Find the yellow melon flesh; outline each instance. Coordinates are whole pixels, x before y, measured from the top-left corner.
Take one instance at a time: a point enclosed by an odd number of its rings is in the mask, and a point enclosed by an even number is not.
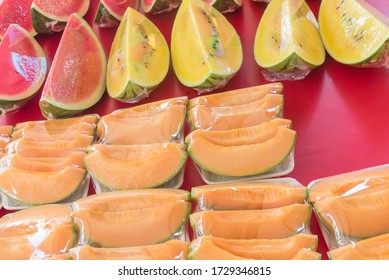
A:
[[[328,252],[329,258],[335,260],[389,260],[389,234],[385,234],[374,237],[358,241],[352,244],[335,249]]]
[[[228,239],[211,236],[205,236],[198,238],[191,242],[190,248],[189,259],[195,259],[210,260],[225,259],[226,256],[231,257],[228,259],[245,259],[268,260],[286,260],[291,259],[302,249],[314,251],[317,247],[317,236],[306,234],[299,234],[283,239]]]
[[[200,96],[189,100],[188,106],[188,110],[189,110],[198,105],[207,105],[216,107],[219,106],[233,106],[245,104],[262,99],[268,94],[282,94],[283,90],[283,86],[282,83],[268,83],[266,84],[250,87],[227,91],[219,93]]]
[[[186,220],[191,206],[189,202],[181,201],[171,201],[164,204],[153,207],[109,212],[98,210],[88,209],[83,209],[72,212],[71,216],[75,225],[80,233],[80,245],[89,244],[100,247],[121,247],[149,245],[159,243],[169,239],[175,234],[180,231]]]
[[[214,143],[204,137],[195,139],[188,144],[188,152],[192,159],[202,168],[215,174],[231,176],[246,176],[260,174],[269,171],[286,159],[291,152],[295,143],[296,135],[295,131],[285,127],[278,127],[275,135],[269,139],[251,144],[243,144],[232,146],[223,145]]]
[[[134,190],[115,191],[92,195],[86,197],[78,200],[71,205],[74,210],[87,209],[112,212],[110,211],[117,211],[148,208],[160,205],[173,200],[189,201],[189,192],[178,189],[140,189]]]
[[[111,97],[127,101],[138,101],[142,98],[147,97],[149,92],[161,83],[167,74],[169,66],[169,49],[166,41],[163,35],[155,25],[150,20],[140,13],[129,7],[126,11],[120,24],[112,44],[108,61],[107,72],[107,88],[108,92]]]
[[[202,210],[244,210],[265,209],[281,207],[296,203],[304,203],[307,197],[307,189],[303,186],[294,186],[284,183],[258,182],[248,183],[234,183],[215,185],[208,185],[196,187],[192,187],[191,196],[192,198]]]
[[[389,19],[371,6],[367,2],[360,0],[322,0],[319,11],[319,24],[321,37],[328,53],[337,61],[345,64],[358,65],[370,65],[381,66],[385,64],[385,52],[387,53],[387,47],[389,40]]]
[[[226,130],[254,126],[270,120],[276,117],[281,113],[283,105],[283,96],[278,94],[268,94],[263,99],[242,105],[217,107],[207,106],[197,106],[188,111],[187,116],[192,129],[213,130]]]
[[[184,124],[186,111],[186,107],[182,105],[174,105],[159,111],[155,114],[147,116],[129,117],[117,117],[114,115],[107,115],[101,118],[98,124],[98,135],[102,142],[105,143],[123,145],[146,144],[166,142],[178,139]]]
[[[86,175],[86,171],[84,169],[69,166],[62,170],[51,172],[41,172],[24,170],[13,167],[9,167],[3,170],[0,174],[0,189],[8,196],[16,200],[26,203],[35,205],[53,203],[60,201],[68,197],[76,191],[83,181]]]
[[[313,203],[319,200],[332,196],[342,196],[344,197],[354,195],[352,194],[358,195],[362,191],[374,188],[381,185],[389,184],[389,166],[384,166],[379,168],[364,169],[331,176],[312,183],[309,190],[309,200]]]
[[[262,210],[208,211],[204,211],[195,213],[190,216],[190,221],[193,229],[197,236],[212,236],[233,239],[270,239],[285,238],[298,233],[303,232],[310,218],[311,212],[311,206],[304,204],[292,204],[292,205],[271,209]]]
[[[227,20],[224,16],[210,5],[200,0],[184,0],[181,4],[174,21],[171,42],[171,52],[173,65],[176,75],[180,81],[185,86],[211,90],[217,87],[223,86],[240,68],[243,60],[242,47],[239,36],[234,28]]]
[[[132,247],[110,248],[95,248],[87,246],[72,248],[69,253],[71,259],[76,260],[187,260],[189,243],[187,242],[175,240],[171,240],[160,244]]]
[[[187,154],[180,144],[173,143],[163,143],[159,144],[137,145],[96,145],[90,150],[85,158],[85,165],[92,178],[104,186],[113,189],[119,189],[121,190],[128,189],[151,188],[156,187],[172,179],[182,168],[186,162]]]
[[[339,197],[333,196],[317,201],[314,205],[317,212],[320,218],[331,231],[335,231],[338,235],[340,233],[346,236],[357,238],[366,238],[371,237],[389,232],[389,184],[386,189],[375,192],[362,195],[347,197]]]
[[[304,0],[276,0],[269,3],[262,17],[257,30],[254,45],[254,53],[256,61],[261,67],[274,71],[286,71],[296,69],[303,70],[310,67],[313,68],[323,64],[325,59],[325,51],[321,41],[315,17],[309,7]]]

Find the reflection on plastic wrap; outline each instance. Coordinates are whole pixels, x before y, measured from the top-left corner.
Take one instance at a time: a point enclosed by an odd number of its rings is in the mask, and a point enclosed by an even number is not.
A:
[[[309,198],[314,207],[322,231],[328,247],[331,250],[351,244],[354,244],[360,240],[386,234],[389,232],[389,165],[383,165],[375,167],[341,174],[313,181],[309,185]]]
[[[57,205],[46,205],[23,210],[4,216],[0,219],[0,259],[13,260],[43,259],[67,252],[76,242],[76,237],[70,217],[71,208],[69,206]]]

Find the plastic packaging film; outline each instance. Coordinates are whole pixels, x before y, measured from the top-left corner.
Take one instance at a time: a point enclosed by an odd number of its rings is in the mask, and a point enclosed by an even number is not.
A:
[[[329,249],[329,257],[333,259],[339,259],[346,258],[351,259],[355,258],[368,259],[381,259],[388,258],[388,248],[384,245],[389,229],[388,209],[389,205],[389,165],[383,165],[336,175],[314,181],[309,184],[309,197],[313,206],[326,242]]]
[[[174,239],[183,241],[187,241],[186,223],[191,207],[189,200],[189,193],[185,191],[166,189],[156,189],[152,190],[136,190],[112,192],[102,194],[98,194],[76,201],[73,205],[72,220],[78,232],[78,246],[89,245],[95,247],[113,248],[151,245],[167,240]]]
[[[61,202],[68,203],[86,195],[89,187],[90,178],[85,169],[83,160],[87,147],[94,142],[94,133],[98,115],[86,115],[81,117],[57,120],[32,121],[16,124],[11,135],[11,140],[5,147],[6,155],[0,159],[0,189],[4,207],[9,210],[21,209],[37,205]]]
[[[139,145],[109,145],[97,144],[88,148],[88,152],[85,158],[85,164],[87,169],[93,180],[94,186],[97,193],[114,190],[119,190],[162,187],[173,188],[177,188],[181,186],[183,179],[184,168],[187,158],[187,154],[183,145],[171,142],[161,143]]]
[[[1,246],[0,255],[0,259],[14,260],[43,259],[67,252],[76,242],[76,237],[70,217],[71,207],[62,205],[45,205],[27,209],[3,216],[0,220],[0,242]]]

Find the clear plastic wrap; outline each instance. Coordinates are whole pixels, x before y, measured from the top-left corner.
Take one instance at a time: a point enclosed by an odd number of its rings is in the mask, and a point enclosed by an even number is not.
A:
[[[389,165],[382,165],[374,167],[341,174],[336,175],[316,180],[309,184],[309,198],[314,207],[317,218],[325,240],[329,249],[333,250],[339,247],[353,244],[359,240],[373,237],[384,234],[389,233],[389,221],[388,217],[389,209]]]
[[[57,205],[45,205],[23,210],[3,216],[0,220],[0,243],[1,247],[0,254],[0,259],[11,260],[45,259],[60,254],[65,253],[75,244],[77,237],[74,231],[70,216],[71,210],[71,206]]]
[[[254,45],[254,54],[257,64],[263,69],[262,73],[265,79],[270,82],[286,80],[300,80],[305,78],[311,71],[324,63],[326,55],[324,47],[320,37],[317,20],[307,4],[304,0],[293,1],[289,0],[281,1],[270,1],[266,8],[257,28]]]
[[[141,246],[156,244],[166,240],[174,239],[184,241],[188,239],[186,222],[191,209],[188,192],[177,190],[153,189],[155,190],[136,190],[112,192],[103,194],[99,194],[76,201],[73,205],[73,211],[71,215],[74,224],[77,229],[79,237],[78,246],[89,245],[93,247],[102,247],[111,248]]]
[[[321,254],[316,252],[318,242],[318,238],[316,235],[306,234],[297,234],[292,236],[281,239],[228,239],[210,236],[206,236],[200,237],[192,241],[189,250],[189,259],[198,260],[278,260],[318,260],[321,258]]]
[[[190,215],[190,221],[195,237],[208,236],[212,236],[230,239],[276,239],[285,238],[292,235],[300,233],[310,233],[309,225],[311,214],[311,208],[309,204],[291,204],[283,207],[276,208],[256,210],[213,211],[209,210],[194,213]]]
[[[196,130],[187,135],[185,140],[188,152],[194,162],[202,178],[207,184],[224,183],[234,181],[263,179],[285,175],[292,171],[294,167],[294,162],[293,151],[296,139],[296,132],[290,128],[291,120],[279,119],[274,119],[256,126],[223,131],[210,131]]]
[[[292,178],[278,178],[276,179],[270,179],[253,182],[240,182],[215,185],[208,185],[192,187],[191,192],[191,198],[196,203],[196,207],[195,211],[214,210],[243,210],[266,209],[280,207],[296,203],[305,203],[308,197],[307,188],[299,183],[298,181]]]
[[[141,0],[141,5],[143,10],[147,15],[147,13],[152,14],[159,14],[169,12],[175,9],[180,5],[182,1],[180,0]]]
[[[88,152],[85,158],[85,164],[87,169],[93,180],[94,186],[97,193],[114,190],[119,190],[164,187],[165,188],[179,188],[183,182],[184,168],[186,163],[187,155],[183,145],[171,142],[142,145],[109,145],[97,144],[88,148]]]
[[[188,252],[189,242],[176,240],[170,240],[159,244],[140,246],[131,247],[109,248],[95,248],[87,245],[70,249],[68,256],[72,260],[188,260]]]
[[[11,138],[11,135],[13,131],[13,126],[8,126],[4,125],[6,126],[0,126],[0,158],[3,157],[6,152],[6,145],[10,142]]]

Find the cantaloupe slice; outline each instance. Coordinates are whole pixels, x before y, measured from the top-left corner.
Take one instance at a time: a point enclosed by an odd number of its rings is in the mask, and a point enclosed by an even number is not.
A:
[[[76,191],[82,184],[86,175],[85,169],[68,166],[62,170],[51,172],[41,172],[24,170],[14,167],[4,168],[0,174],[0,190],[8,196],[18,201],[34,205],[53,203],[58,202],[68,197]]]
[[[328,252],[329,259],[338,260],[389,260],[389,234],[385,234],[374,237],[358,241],[352,244],[335,249]]]
[[[367,238],[382,234],[389,233],[389,184],[386,189],[375,192],[362,195],[347,197],[338,197],[332,196],[317,201],[314,205],[319,217],[330,230],[336,232],[337,235],[341,234],[356,238]]]
[[[85,153],[81,152],[74,152],[64,157],[54,157],[34,158],[26,157],[19,154],[14,154],[8,155],[4,157],[0,160],[0,167],[13,167],[24,170],[28,171],[47,172],[51,172],[60,171],[69,166],[80,168],[84,168],[84,159]]]
[[[240,183],[234,183],[214,185],[206,185],[191,188],[191,197],[198,205],[201,210],[244,210],[265,209],[281,207],[296,203],[304,203],[307,198],[307,188],[303,186],[297,186],[285,183],[269,182],[245,182]]]
[[[1,125],[0,128],[0,135],[3,136],[3,135],[6,136],[10,136],[12,133],[14,129],[14,126],[10,125]]]
[[[82,122],[91,123],[96,123],[98,119],[98,115],[88,115],[77,117],[61,119],[54,119],[38,121],[32,121],[22,122],[15,125],[15,130],[20,129],[26,127],[33,130],[37,129],[41,129],[49,131],[52,131],[65,130],[69,128],[69,126],[76,125]]]
[[[167,182],[176,176],[183,167],[186,161],[187,155],[181,144],[171,143],[162,143],[143,145],[96,145],[91,148],[85,158],[85,165],[92,178],[104,187],[121,190],[128,189],[151,188],[157,187]]]
[[[165,109],[171,106],[176,105],[182,105],[186,106],[188,102],[188,98],[184,96],[177,97],[165,99],[136,106],[123,109],[116,110],[109,114],[110,115],[119,118],[128,118],[133,117],[148,116],[156,114]]]
[[[190,221],[192,227],[197,236],[211,236],[234,239],[271,239],[284,238],[302,232],[307,229],[311,214],[311,207],[307,204],[294,204],[277,208],[261,210],[246,210],[224,211],[204,211],[191,214]]]
[[[286,260],[291,259],[302,249],[316,251],[318,240],[316,235],[304,234],[298,234],[296,235],[282,239],[228,239],[210,236],[203,236],[192,241],[189,250],[189,258],[194,259],[211,260],[224,259],[223,257],[227,256],[246,259],[269,260]]]
[[[120,247],[149,245],[163,242],[172,238],[176,234],[180,232],[188,217],[192,205],[188,202],[178,200],[174,201],[170,201],[158,206],[145,208],[109,212],[91,209],[83,209],[72,212],[71,216],[80,236],[79,245],[91,244],[95,247]]]
[[[218,107],[197,105],[187,112],[188,121],[192,130],[196,129],[209,130],[226,130],[254,126],[270,120],[280,115],[283,105],[283,95],[277,94],[269,94],[260,100],[245,104],[232,106],[222,106]]]
[[[267,83],[267,84],[232,90],[214,94],[204,95],[194,98],[189,100],[188,106],[188,110],[189,110],[198,105],[207,105],[216,107],[223,106],[233,106],[245,104],[262,99],[268,94],[282,94],[284,88],[282,83]]]
[[[71,140],[38,141],[22,138],[18,139],[11,142],[7,145],[6,150],[8,154],[17,153],[24,156],[29,157],[64,157],[76,151],[85,151],[88,146],[93,142],[93,136],[78,134]]]
[[[321,258],[321,253],[310,250],[302,249],[301,249],[296,253],[297,254],[290,259],[293,260],[320,260]]]
[[[160,110],[155,114],[147,116],[129,117],[118,117],[114,115],[107,115],[101,118],[98,124],[97,134],[102,143],[121,145],[129,145],[158,143],[177,140],[182,132],[183,127],[185,120],[186,106],[182,105],[173,105],[161,110]]]
[[[10,125],[2,125],[4,126],[0,126],[0,158],[2,158],[5,153],[5,149],[7,144],[9,143],[11,139],[11,135],[13,131],[14,127]]]
[[[69,251],[70,258],[74,260],[186,260],[188,257],[188,251],[189,243],[184,241],[175,240],[171,240],[160,244],[142,246],[115,248],[95,248],[88,246],[84,246],[73,248]]]
[[[267,172],[284,161],[292,151],[295,144],[296,136],[296,132],[288,128],[280,126],[274,136],[266,140],[248,144],[243,144],[239,143],[242,137],[237,137],[231,140],[240,144],[234,145],[223,145],[220,143],[216,143],[204,137],[194,138],[189,143],[187,150],[193,161],[203,169],[215,174],[231,176],[244,176],[255,175]],[[258,132],[253,135],[258,135]],[[252,129],[250,127],[245,129]]]
[[[69,127],[63,130],[47,130],[42,127],[28,127],[22,128],[15,130],[12,134],[12,140],[23,138],[32,140],[37,141],[45,141],[66,140],[70,140],[74,139],[77,135],[81,134],[86,135],[93,136],[95,132],[96,126],[94,123],[81,122],[81,123],[73,125],[69,125]]]
[[[336,175],[314,181],[309,184],[309,198],[312,203],[330,196],[349,196],[353,194],[357,194],[363,190],[389,183],[389,165],[376,168],[370,168],[349,172]]]
[[[139,209],[149,208],[164,204],[169,201],[177,200],[184,201],[189,201],[190,197],[190,193],[188,191],[177,189],[139,189],[135,190],[115,191],[92,195],[86,197],[78,200],[71,205],[74,210],[88,209],[112,212],[113,211],[117,211]]]

